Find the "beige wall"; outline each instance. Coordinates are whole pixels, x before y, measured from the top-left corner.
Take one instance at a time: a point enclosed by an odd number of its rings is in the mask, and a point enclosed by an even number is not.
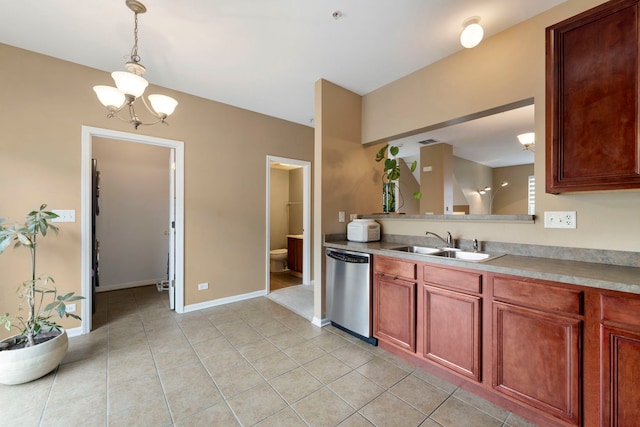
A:
[[[316,109],[315,114],[315,163],[314,186],[316,190],[314,194],[314,241],[321,247],[324,234],[345,233],[349,214],[379,212],[381,208],[382,166],[374,161],[378,146],[362,147],[360,129],[361,97],[356,94],[325,80],[318,80],[315,86]],[[314,255],[314,279],[315,283],[314,316],[318,321],[325,313],[324,294],[324,252],[318,249]],[[342,223],[338,222],[338,211],[345,211],[347,222]]]
[[[516,214],[527,214],[528,210],[528,180],[529,176],[534,175],[534,164],[519,165],[506,167],[493,168],[492,201],[491,214],[501,214],[505,215]],[[502,182],[508,182],[507,186],[501,187]],[[544,191],[541,187],[538,191]]]
[[[265,257],[266,156],[270,155],[311,161],[313,157],[313,129],[307,127],[163,88],[156,90],[176,98],[179,104],[168,126],[141,127],[136,133],[185,141],[185,303],[189,305],[265,289],[266,266]],[[75,209],[78,216],[80,212],[80,176],[81,126],[85,125],[135,133],[132,127],[115,119],[108,119],[91,88],[97,84],[109,84],[111,79],[108,73],[0,44],[0,91],[5,101],[0,118],[0,151],[2,158],[0,216],[20,220],[27,212],[45,201],[53,209]],[[81,226],[79,218],[76,223],[62,224],[60,234],[43,242],[39,271],[51,274],[62,291],[81,292]],[[15,312],[17,308],[16,286],[28,276],[28,262],[16,251],[11,250],[0,256],[0,312]],[[210,282],[209,290],[197,291],[197,283]],[[78,322],[64,321],[66,327],[80,326]]]
[[[440,215],[452,213],[453,209],[453,168],[452,164],[453,152],[453,147],[448,144],[436,144],[425,146],[420,148],[420,162],[421,168],[427,167],[431,167],[432,170],[428,172],[420,171],[420,187],[423,195],[420,201],[420,208],[419,212],[422,214],[433,214]]]
[[[490,195],[483,195],[479,194],[479,190],[492,185],[493,175],[493,169],[482,164],[458,157],[453,156],[453,171],[457,182],[469,206],[469,214],[476,215],[487,214],[489,209],[489,201]]]
[[[538,191],[536,195],[536,216],[541,219],[544,211],[577,211],[577,230],[544,229],[542,220],[536,220],[535,224],[495,224],[453,223],[428,221],[382,221],[385,231],[396,234],[419,235],[427,229],[443,232],[449,230],[457,237],[508,242],[631,251],[640,251],[640,197],[639,190],[552,195],[544,193],[545,141],[545,28],[599,4],[603,0],[569,0],[561,5],[485,40],[476,48],[461,51],[364,96],[362,100],[362,143],[382,141],[452,119],[531,97],[535,98],[536,145],[535,174]]]
[[[270,173],[270,246],[270,250],[286,248],[287,244],[286,234],[289,234],[289,225],[287,215],[287,203],[289,199],[289,171],[272,167]]]

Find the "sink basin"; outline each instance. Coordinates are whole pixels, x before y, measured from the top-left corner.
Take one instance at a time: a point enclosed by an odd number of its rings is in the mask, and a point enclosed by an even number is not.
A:
[[[404,252],[420,254],[429,255],[438,253],[442,251],[442,249],[429,247],[415,246],[401,246],[403,247],[392,248],[392,250],[400,251]]]
[[[501,256],[504,254],[492,254],[480,252],[472,252],[449,248],[446,248],[441,251],[433,255],[467,261],[478,262],[485,261],[489,259],[493,259]]]
[[[472,262],[482,262],[502,256],[504,254],[493,254],[481,252],[476,252],[466,251],[454,248],[439,248],[416,246],[400,246],[402,247],[391,248],[391,250],[417,254],[434,256],[443,257]]]

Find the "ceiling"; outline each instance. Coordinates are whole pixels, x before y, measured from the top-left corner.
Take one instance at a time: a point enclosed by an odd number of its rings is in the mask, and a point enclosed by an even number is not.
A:
[[[149,11],[139,16],[139,54],[148,71],[145,76],[151,83],[308,126],[313,126],[314,108],[314,82],[323,78],[361,95],[365,94],[462,49],[459,39],[463,21],[472,16],[480,16],[486,38],[559,4],[564,0],[216,0],[142,0]],[[126,6],[124,0],[8,0],[0,2],[0,42],[105,71],[122,70],[133,45],[133,14]],[[95,84],[113,84],[109,78]],[[342,14],[337,20],[333,16],[337,10]]]

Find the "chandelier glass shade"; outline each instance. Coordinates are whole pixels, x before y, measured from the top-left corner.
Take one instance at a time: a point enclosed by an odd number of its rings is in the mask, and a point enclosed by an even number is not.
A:
[[[152,94],[148,96],[149,103],[144,97],[144,93],[149,83],[143,76],[146,70],[140,62],[140,58],[138,54],[138,13],[146,13],[146,7],[137,0],[126,0],[126,4],[134,13],[134,45],[131,52],[130,61],[125,64],[127,71],[116,71],[111,74],[116,86],[95,85],[93,88],[99,100],[108,110],[107,118],[115,117],[123,121],[128,122],[136,129],[141,125],[149,125],[161,122],[166,124],[166,118],[174,112],[178,102],[171,97],[159,94]],[[150,123],[143,123],[136,113],[134,103],[140,98],[146,108],[156,120]],[[122,117],[118,114],[127,107],[129,117]]]
[[[517,135],[519,141],[523,146],[525,151],[526,150],[533,151],[533,148],[535,144],[535,133],[533,132],[527,132],[529,133],[525,133]]]

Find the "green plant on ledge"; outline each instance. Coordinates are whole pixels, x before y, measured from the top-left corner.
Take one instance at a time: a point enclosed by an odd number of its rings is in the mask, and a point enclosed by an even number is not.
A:
[[[400,163],[395,157],[399,152],[399,147],[386,144],[378,151],[375,158],[376,162],[380,162],[384,159],[382,180],[384,184],[397,181],[400,176]],[[414,160],[409,166],[410,171],[413,173],[416,169],[417,165],[417,161]],[[422,194],[419,190],[413,193],[413,197],[417,200],[421,200]],[[391,155],[387,157],[387,151]]]
[[[38,234],[45,238],[49,230],[58,233],[58,228],[48,222],[59,216],[55,213],[46,211],[46,204],[42,204],[38,210],[31,211],[27,216],[23,225],[15,224],[8,226],[3,225],[5,218],[0,218],[0,255],[15,241],[14,247],[24,246],[29,250],[31,257],[31,278],[20,285],[17,291],[19,297],[24,301],[20,305],[19,311],[26,308],[27,316],[17,315],[15,319],[19,326],[15,325],[8,313],[0,316],[0,323],[9,331],[12,326],[21,330],[19,340],[24,342],[25,347],[35,346],[37,334],[55,331],[61,332],[61,327],[52,318],[56,313],[60,318],[69,317],[81,320],[79,316],[66,312],[66,303],[83,299],[81,296],[75,296],[73,292],[62,295],[57,295],[57,290],[53,287],[54,281],[52,277],[43,275],[36,276],[37,245]],[[52,302],[45,305],[45,298],[52,297]]]

